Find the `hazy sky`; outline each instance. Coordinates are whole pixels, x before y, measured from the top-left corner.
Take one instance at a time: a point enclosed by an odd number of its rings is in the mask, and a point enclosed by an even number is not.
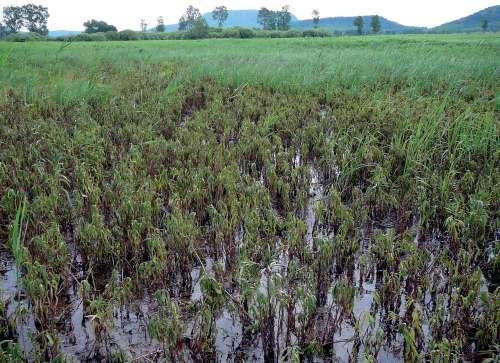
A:
[[[139,29],[140,19],[144,18],[150,26],[154,25],[158,16],[163,15],[167,24],[176,23],[186,7],[191,4],[199,8],[203,12],[211,11],[217,5],[225,5],[230,9],[257,9],[263,6],[270,8],[279,8],[285,4],[290,5],[291,12],[301,19],[310,18],[312,9],[318,8],[322,17],[333,16],[345,16],[378,14],[405,25],[426,26],[433,26],[465,16],[489,6],[500,4],[500,0],[339,0],[260,0],[256,1],[244,0],[164,0],[160,1],[150,0],[30,0],[26,1],[12,0],[0,0],[0,8],[9,5],[20,5],[30,2],[43,5],[49,8],[49,29],[54,30],[60,29],[71,30],[78,30],[83,29],[83,22],[91,18],[107,21],[120,29]]]

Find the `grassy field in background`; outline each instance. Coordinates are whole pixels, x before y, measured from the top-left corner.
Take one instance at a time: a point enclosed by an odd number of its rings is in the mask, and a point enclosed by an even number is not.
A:
[[[28,88],[27,93],[42,89],[49,85],[66,86],[75,93],[84,92],[84,85],[78,85],[78,81],[90,82],[88,87],[110,84],[98,78],[103,63],[108,63],[113,71],[125,75],[131,64],[149,65],[166,63],[180,65],[175,77],[178,82],[207,75],[225,84],[236,86],[243,83],[260,84],[279,90],[330,97],[337,94],[371,88],[375,91],[385,92],[396,84],[415,94],[457,92],[478,92],[480,87],[494,88],[498,83],[498,61],[500,42],[496,34],[474,35],[424,35],[328,38],[324,39],[280,39],[224,40],[128,42],[110,42],[74,43],[65,48],[59,43],[0,44],[2,65],[0,76],[3,87]]]
[[[500,241],[500,154],[498,129],[500,118],[500,38],[494,34],[343,37],[314,39],[275,39],[61,43],[56,42],[0,43],[0,287],[0,361],[98,361],[301,361],[318,358],[327,361],[479,361],[500,355]]]

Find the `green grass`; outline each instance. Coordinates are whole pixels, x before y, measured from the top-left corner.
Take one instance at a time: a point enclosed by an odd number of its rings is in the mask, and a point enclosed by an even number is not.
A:
[[[177,77],[181,82],[186,78],[210,76],[224,83],[239,85],[243,83],[262,84],[277,89],[329,97],[345,89],[356,91],[371,86],[382,92],[398,84],[416,93],[475,91],[473,87],[486,86],[493,90],[498,82],[498,61],[500,42],[495,34],[483,35],[435,35],[356,37],[317,39],[279,39],[171,41],[88,43],[75,43],[61,50],[61,43],[33,43],[15,44],[3,43],[0,48],[4,65],[0,71],[0,80],[6,87],[44,88],[58,81],[76,81],[82,79],[96,84],[107,83],[98,77],[103,64],[109,63],[110,70],[117,73],[126,72],[131,63],[148,64],[178,63],[183,66]],[[76,84],[70,87],[81,88]]]
[[[162,346],[161,353],[149,352],[148,357],[182,360],[188,350],[201,361],[218,358],[221,318],[231,312],[242,327],[241,360],[250,351],[249,342],[262,340],[261,356],[270,361],[288,355],[299,359],[337,355],[338,339],[352,342],[351,358],[382,359],[382,353],[411,361],[493,357],[499,329],[498,249],[499,163],[498,105],[500,41],[494,34],[379,36],[314,39],[275,39],[74,43],[64,48],[57,42],[0,43],[0,235],[7,241],[21,198],[25,198],[22,274],[25,291],[36,315],[38,334],[32,352],[24,352],[30,360],[54,359],[68,347],[58,338],[75,298],[69,291],[77,280],[86,317],[91,316],[97,342],[90,353],[95,359],[115,357],[138,358],[127,346],[111,343],[122,325],[115,316],[142,300],[150,303],[149,335]],[[200,300],[189,300],[196,283],[190,276],[196,267],[201,277]],[[312,171],[317,174],[321,193],[311,198]],[[339,335],[341,325],[351,325],[353,336]],[[374,284],[373,294],[359,288]],[[0,345],[2,354],[13,348]],[[312,246],[305,240],[312,233]]]

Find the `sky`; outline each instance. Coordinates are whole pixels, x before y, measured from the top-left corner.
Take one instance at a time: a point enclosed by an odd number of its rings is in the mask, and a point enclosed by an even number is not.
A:
[[[155,25],[158,16],[164,16],[166,24],[175,24],[187,6],[192,5],[200,9],[202,13],[209,12],[219,5],[224,5],[231,9],[257,9],[263,6],[276,9],[286,4],[290,6],[290,11],[300,19],[309,19],[313,9],[319,9],[321,17],[338,16],[372,15],[377,14],[405,25],[422,26],[431,27],[466,16],[490,6],[499,5],[500,0],[346,0],[342,1],[330,0],[259,0],[255,1],[245,0],[143,0],[137,1],[119,0],[0,0],[0,8],[10,5],[21,5],[31,2],[49,7],[50,16],[48,25],[50,30],[83,30],[83,22],[93,18],[105,21],[116,26],[119,30],[128,29],[140,30],[140,19],[145,19],[149,26]]]

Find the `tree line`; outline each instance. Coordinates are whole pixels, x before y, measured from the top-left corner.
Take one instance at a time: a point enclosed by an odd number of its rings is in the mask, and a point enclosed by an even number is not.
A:
[[[30,3],[23,6],[8,6],[3,8],[3,23],[0,21],[0,39],[7,35],[19,33],[22,29],[44,36],[48,34],[47,22],[49,17],[48,8]],[[185,38],[196,39],[210,37],[210,27],[198,8],[190,5],[179,19],[178,30],[187,34]],[[257,23],[266,31],[289,31],[292,18],[289,6],[285,5],[279,10],[273,10],[263,7],[257,12]],[[92,19],[84,22],[85,34],[91,34],[117,32],[116,27],[101,20]],[[213,20],[217,22],[218,29],[222,29],[228,18],[229,13],[226,6],[221,5],[216,7],[211,14]],[[372,33],[376,34],[380,33],[382,26],[379,15],[373,15],[371,19],[370,26]],[[359,35],[365,33],[365,20],[361,15],[353,20],[353,25]],[[157,24],[152,30],[162,34],[166,29],[164,19],[161,15],[157,20]],[[315,29],[319,28],[320,22],[320,12],[315,8],[312,12],[312,22]],[[141,18],[140,27],[142,32],[148,32],[148,25],[145,20]],[[484,32],[488,29],[488,20],[482,20],[480,26]],[[252,37],[248,34],[241,37]],[[126,30],[127,34],[134,31]],[[132,38],[139,38],[137,35]]]
[[[285,5],[281,9],[276,11],[263,7],[258,11],[257,22],[264,30],[281,31],[288,31],[290,28],[290,23],[292,19],[289,6]],[[209,27],[205,19],[198,8],[190,5],[186,10],[179,20],[178,27],[178,31],[187,31],[193,34],[193,38],[202,38],[207,36],[209,31]],[[227,20],[229,15],[227,7],[222,5],[215,8],[212,12],[212,18],[217,22],[218,28],[222,28]],[[377,34],[381,32],[382,28],[381,20],[379,15],[372,15],[370,23],[371,32]],[[363,16],[357,16],[353,22],[356,32],[360,35],[365,34],[365,25]],[[103,26],[96,32],[93,27],[88,28],[85,22],[86,33],[91,33],[112,31],[116,31],[116,27],[110,26],[103,22]],[[312,22],[315,29],[319,28],[320,22],[320,13],[318,9],[312,10]],[[157,32],[164,32],[166,29],[163,16],[157,18],[157,25],[153,30]],[[489,25],[487,20],[481,20],[480,25],[483,31],[487,31]],[[141,20],[141,31],[147,31],[147,25],[144,20]],[[91,22],[98,22],[94,20]]]

